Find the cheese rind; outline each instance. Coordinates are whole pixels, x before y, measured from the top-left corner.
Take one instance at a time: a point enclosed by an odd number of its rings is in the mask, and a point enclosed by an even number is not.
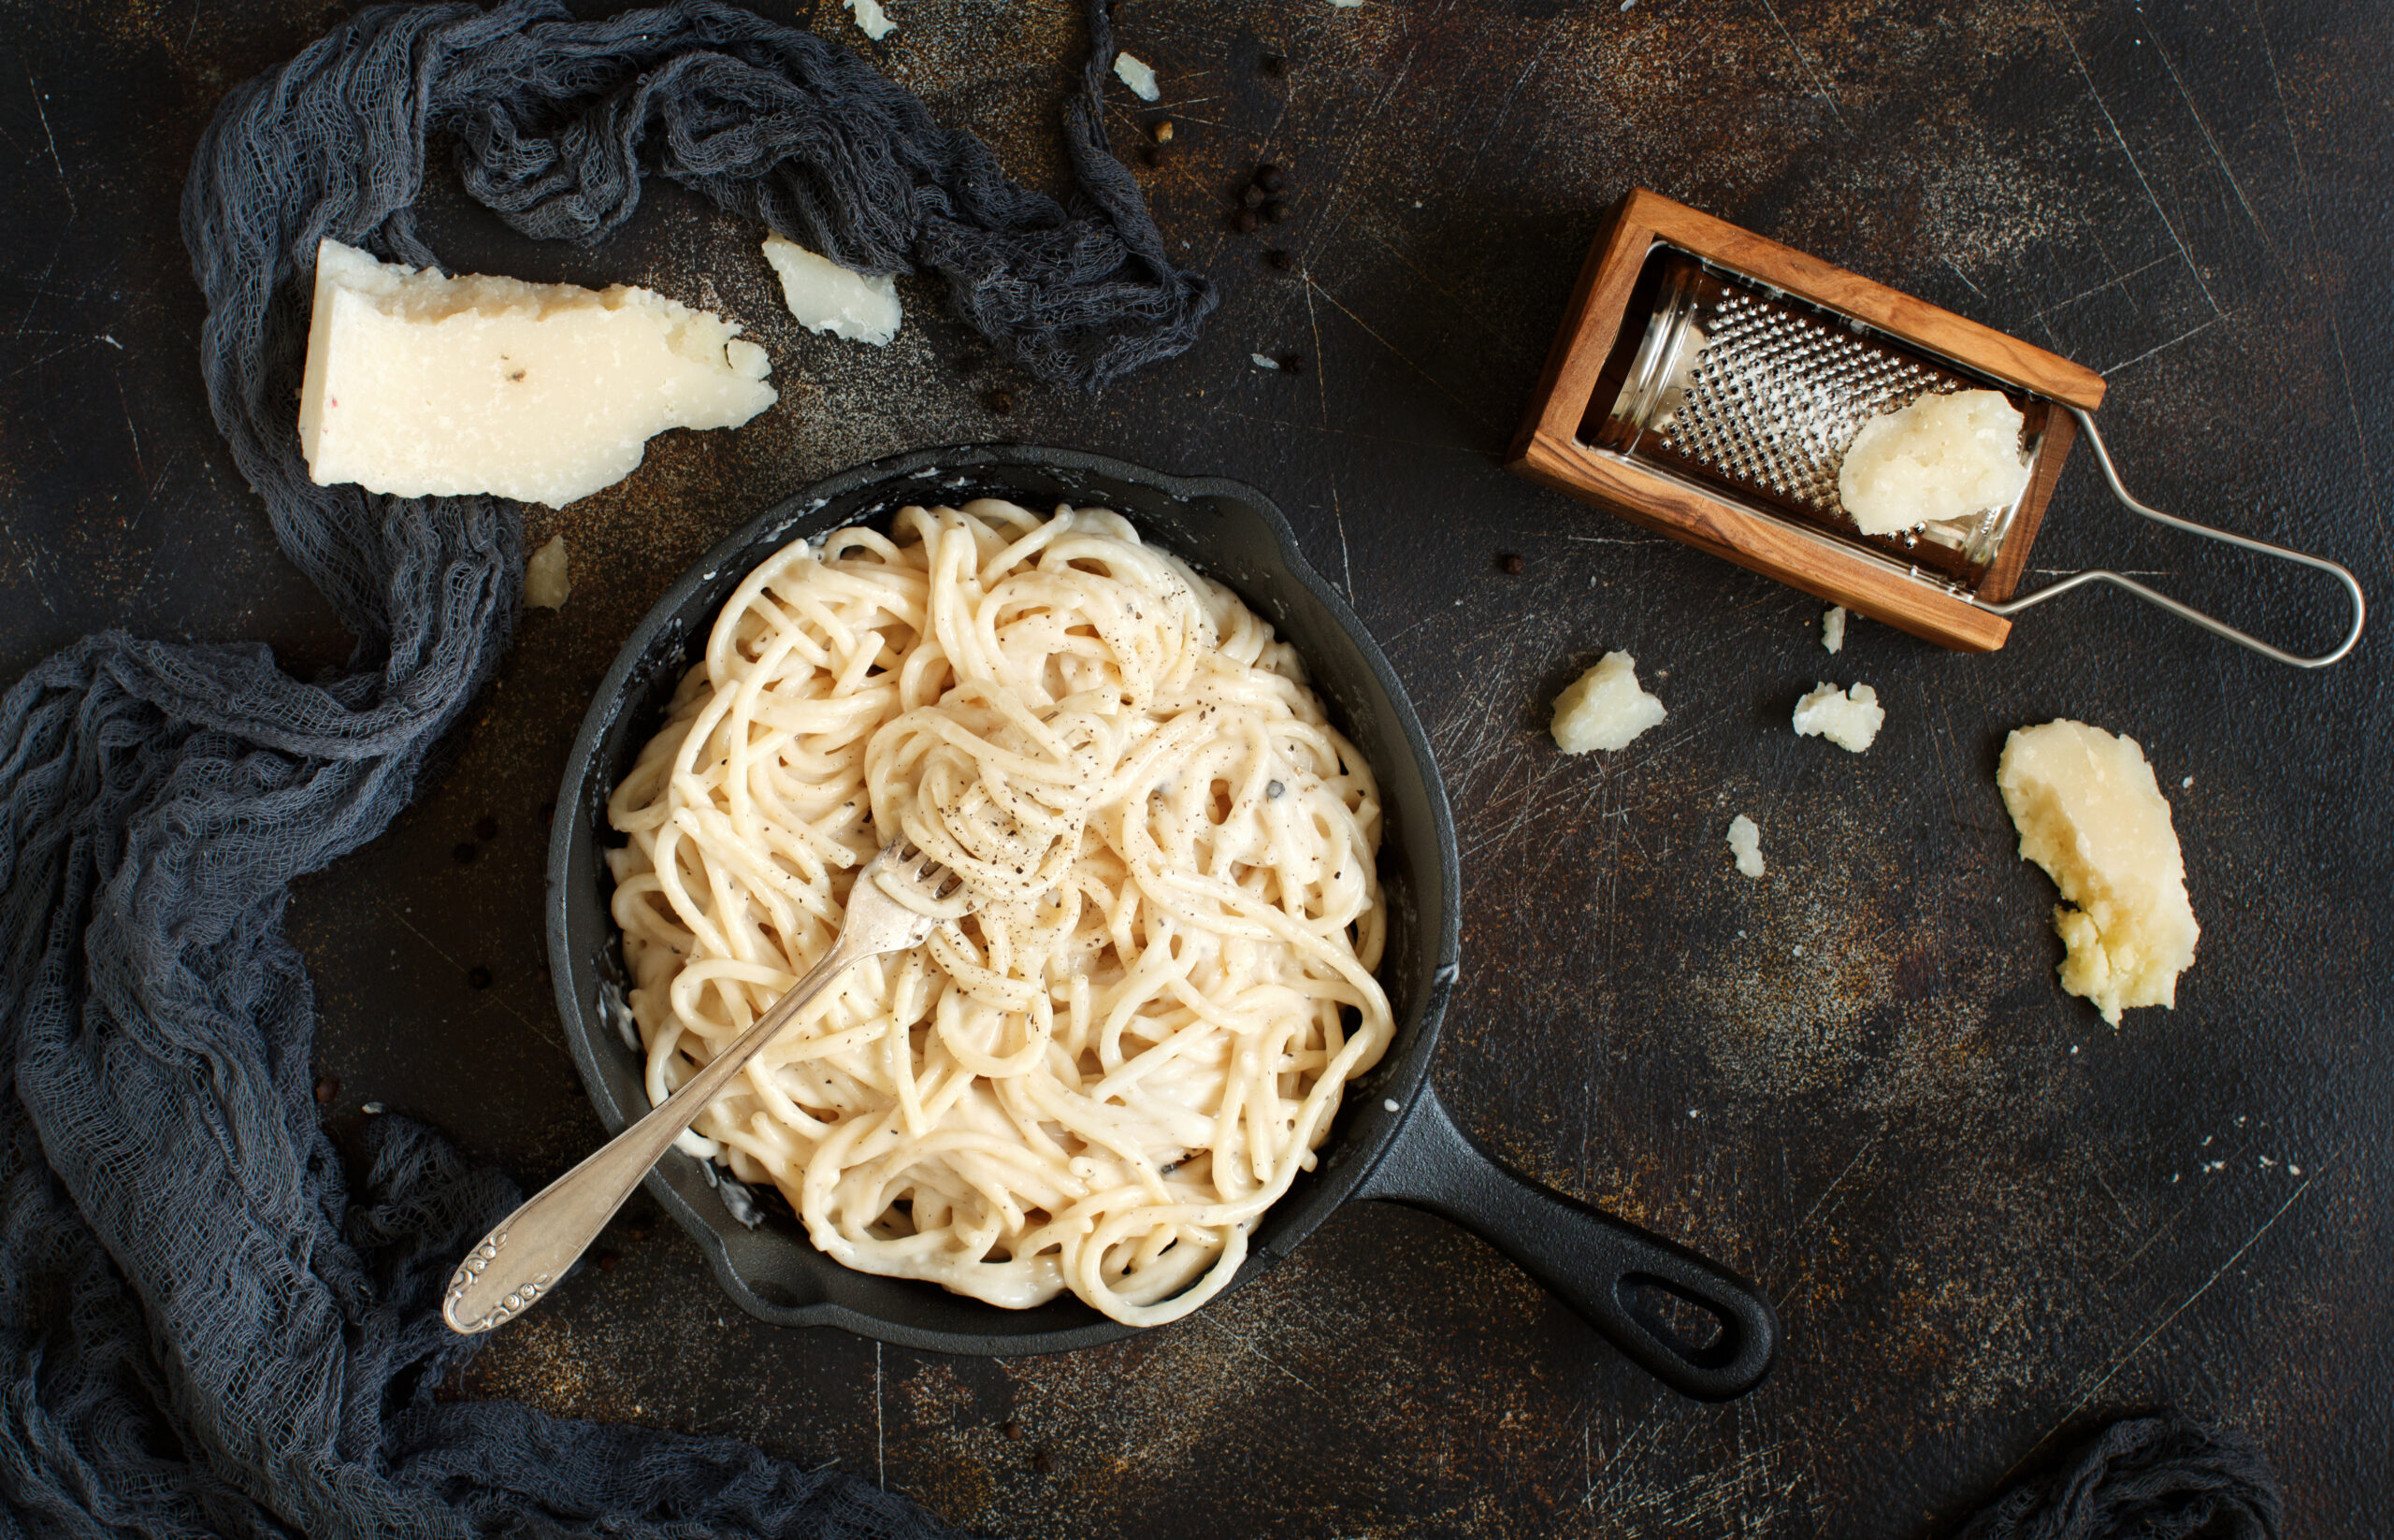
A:
[[[766,236],[762,252],[781,280],[786,305],[795,319],[813,331],[883,347],[895,338],[903,317],[894,281],[887,275],[873,276],[855,272],[776,234]]]
[[[2125,1009],[2154,1005],[2174,1008],[2175,978],[2192,963],[2199,931],[2185,890],[2183,856],[2166,800],[2136,741],[2066,719],[2011,732],[1997,764],[1997,784],[2020,836],[2020,854],[2050,873],[2065,900],[2053,915],[2068,952],[2058,972],[2064,988],[2092,1001],[2113,1027]]]
[[[1958,519],[2017,501],[2027,483],[2030,472],[2020,453],[2024,416],[1999,391],[1975,390],[1924,396],[1898,410],[1878,416],[1864,425],[1839,461],[1839,502],[1861,531],[1870,534],[1888,534],[1929,523]]]
[[[1577,755],[1597,749],[1616,751],[1665,718],[1666,712],[1659,699],[1642,689],[1636,680],[1634,656],[1617,650],[1607,655],[1555,698],[1550,731],[1562,751]]]
[[[1885,712],[1878,703],[1874,688],[1860,683],[1842,695],[1834,684],[1823,683],[1798,701],[1791,717],[1794,729],[1799,736],[1820,736],[1857,755],[1870,748],[1884,721]]]
[[[351,482],[402,497],[489,494],[560,507],[619,481],[641,464],[647,438],[670,427],[738,427],[776,400],[762,349],[737,338],[740,326],[642,288],[615,285],[602,292],[488,276],[452,277],[382,262],[329,238],[319,245],[308,355],[298,422],[303,454],[318,484]]]

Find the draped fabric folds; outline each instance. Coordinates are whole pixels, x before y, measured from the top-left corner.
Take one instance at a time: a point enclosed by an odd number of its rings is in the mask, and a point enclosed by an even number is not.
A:
[[[260,644],[173,645],[104,632],[41,663],[0,700],[0,1051],[12,1073],[0,1094],[0,1530],[84,1535],[945,1535],[930,1515],[848,1475],[800,1472],[736,1443],[555,1419],[515,1405],[436,1402],[430,1389],[469,1348],[439,1324],[436,1301],[456,1257],[517,1195],[419,1124],[376,1119],[366,1191],[353,1195],[311,1098],[311,989],[281,923],[290,883],[375,837],[411,798],[428,750],[488,681],[508,643],[522,583],[521,516],[494,498],[396,499],[308,480],[294,423],[315,246],[326,235],[417,266],[438,264],[414,227],[429,136],[450,141],[466,188],[526,236],[597,242],[633,215],[644,174],[663,175],[855,268],[939,274],[957,313],[1041,378],[1091,387],[1189,346],[1214,294],[1171,263],[1132,180],[1106,151],[1097,97],[1113,49],[1102,8],[1090,7],[1090,65],[1064,117],[1076,189],[1064,203],[1008,181],[986,146],[935,125],[919,102],[845,50],[731,7],[693,1],[584,23],[547,0],[370,9],[225,99],[197,151],[182,204],[183,233],[209,308],[200,360],[214,416],[288,555],[329,598],[358,644],[338,678],[297,681]]]

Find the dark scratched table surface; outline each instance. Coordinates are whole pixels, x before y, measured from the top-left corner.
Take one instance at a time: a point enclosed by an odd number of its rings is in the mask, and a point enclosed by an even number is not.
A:
[[[610,1259],[493,1342],[451,1392],[739,1437],[914,1492],[958,1521],[1017,1536],[1929,1535],[2108,1417],[2167,1402],[2253,1432],[2277,1463],[2302,1536],[2394,1531],[2394,1339],[2386,1301],[2394,1251],[2387,636],[2319,675],[2272,666],[2105,592],[2029,614],[2001,654],[1961,657],[1864,623],[1834,660],[1817,646],[1818,603],[1503,474],[1498,464],[1602,211],[1639,182],[2087,363],[2112,381],[2102,418],[2130,484],[2159,505],[2340,556],[2382,602],[2394,595],[2387,478],[2394,473],[2394,6],[2353,0],[1524,0],[1128,1],[1118,29],[1163,85],[1155,108],[1112,94],[1119,136],[1169,114],[1178,134],[1144,181],[1171,239],[1225,295],[1195,350],[1091,399],[954,367],[968,339],[916,282],[900,341],[874,352],[800,333],[782,312],[750,231],[661,186],[627,237],[596,251],[529,247],[438,184],[429,230],[453,265],[541,279],[642,282],[740,319],[771,353],[782,404],[739,432],[661,437],[630,481],[530,526],[568,533],[575,589],[563,613],[533,613],[440,778],[382,840],[298,890],[288,917],[316,970],[335,1132],[351,1144],[369,1101],[429,1119],[529,1186],[555,1175],[600,1137],[555,1020],[536,919],[545,810],[591,686],[653,597],[722,532],[811,478],[902,447],[999,438],[1071,445],[1266,488],[1388,650],[1435,738],[1465,856],[1464,969],[1437,1082],[1464,1122],[1527,1172],[1718,1256],[1766,1283],[1785,1324],[1778,1372],[1748,1400],[1709,1408],[1664,1393],[1476,1239],[1416,1211],[1358,1204],[1251,1288],[1133,1343],[1035,1360],[955,1360],[752,1323],[720,1298],[693,1246],[642,1197],[606,1240]],[[270,641],[302,672],[345,655],[328,611],[288,569],[209,420],[195,360],[200,309],[176,228],[176,197],[195,137],[227,85],[294,52],[345,7],[224,0],[18,1],[0,8],[0,652],[9,674],[87,629]],[[2203,943],[2173,1012],[2134,1011],[2115,1031],[2056,986],[2048,880],[2020,860],[1992,775],[2007,730],[2065,714],[2138,738],[2173,801]],[[1060,0],[891,0],[899,31],[869,45],[831,0],[794,13],[868,53],[1033,180],[1057,178],[1056,108],[1082,43]],[[2320,589],[2120,513],[2082,454],[2065,478],[2036,565],[2124,567],[2314,647],[2336,632]],[[1623,754],[1567,759],[1542,734],[1546,700],[1609,648],[1632,651],[1672,715]],[[1874,684],[1889,722],[1863,757],[1789,732],[1793,699],[1821,679]],[[1290,168],[1295,218],[1241,237],[1224,220],[1246,172],[1267,157]],[[1769,875],[1735,876],[1721,833],[1735,812],[1759,820]]]

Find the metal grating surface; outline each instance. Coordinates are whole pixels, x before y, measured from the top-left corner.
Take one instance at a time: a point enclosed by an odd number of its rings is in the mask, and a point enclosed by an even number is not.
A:
[[[1868,419],[1936,388],[1954,388],[1967,382],[1889,352],[1849,331],[1733,288],[1700,319],[1707,340],[1688,378],[1684,397],[1659,425],[1663,447],[1723,477],[1793,499],[1833,518],[1841,515],[1837,476],[1844,450]]]

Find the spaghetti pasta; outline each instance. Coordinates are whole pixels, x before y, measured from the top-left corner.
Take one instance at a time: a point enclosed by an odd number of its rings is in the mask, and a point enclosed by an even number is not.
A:
[[[959,510],[906,508],[887,536],[858,525],[776,553],[734,591],[654,739],[611,799],[614,898],[652,1101],[660,1101],[828,952],[857,868],[901,834],[965,879],[954,908],[920,948],[858,964],[766,1047],[684,1135],[685,1148],[785,1193],[818,1247],[850,1268],[935,1282],[994,1304],[1026,1308],[1068,1290],[1117,1321],[1152,1326],[1194,1310],[1236,1274],[1253,1223],[1313,1161],[1348,1080],[1378,1061],[1394,1028],[1376,978],[1387,921],[1376,869],[1381,811],[1369,768],[1327,720],[1294,653],[1233,595],[1149,545],[1117,513],[1064,508],[1049,519],[987,498]]]

